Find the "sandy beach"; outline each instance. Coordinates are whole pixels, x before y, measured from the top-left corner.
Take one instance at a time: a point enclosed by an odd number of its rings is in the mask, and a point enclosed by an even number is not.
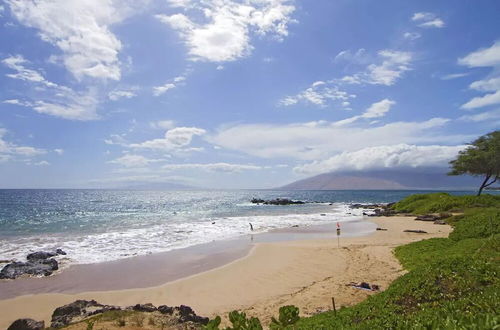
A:
[[[246,311],[249,315],[259,317],[264,324],[268,324],[270,317],[277,314],[278,308],[283,305],[292,304],[298,306],[303,316],[331,309],[331,298],[335,297],[337,307],[358,303],[373,293],[347,286],[346,283],[363,281],[379,285],[383,291],[396,278],[405,272],[392,253],[394,247],[414,241],[434,237],[446,237],[452,229],[446,225],[436,225],[431,222],[414,221],[412,217],[374,217],[367,219],[388,231],[376,231],[369,235],[360,237],[341,237],[339,248],[336,237],[293,241],[256,243],[246,255],[219,267],[190,276],[155,286],[144,288],[113,290],[90,291],[77,293],[51,293],[29,294],[7,299],[0,300],[0,328],[6,328],[13,320],[24,317],[43,320],[49,325],[51,314],[55,308],[79,299],[94,299],[101,303],[124,306],[140,303],[166,304],[171,306],[183,304],[191,306],[199,315],[207,316],[224,315],[235,309]],[[422,229],[428,234],[403,233],[407,229]],[[73,280],[78,284],[78,274]],[[152,276],[146,272],[143,276]]]

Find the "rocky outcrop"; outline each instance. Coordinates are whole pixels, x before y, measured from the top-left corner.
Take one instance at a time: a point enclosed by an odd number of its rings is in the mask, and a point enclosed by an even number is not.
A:
[[[86,300],[78,300],[74,302],[60,307],[53,311],[51,322],[51,327],[55,328],[59,328],[75,322],[80,321],[90,316],[91,316],[113,310],[120,310],[120,307],[100,304],[93,300],[88,301]]]
[[[277,198],[272,200],[268,200],[253,198],[250,203],[256,204],[273,205],[290,205],[301,204],[305,204],[305,202],[301,201],[295,201],[290,199],[284,198]]]
[[[57,255],[67,255],[62,249],[58,249],[52,252],[42,251],[31,253],[27,255],[27,262],[12,262],[3,267],[0,273],[0,279],[14,279],[23,275],[40,276],[46,276],[51,275],[54,271],[59,269],[58,261],[52,258]]]
[[[45,325],[44,321],[36,321],[32,319],[26,318],[24,319],[19,319],[13,322],[7,329],[8,330],[41,330],[45,329]]]
[[[362,204],[356,203],[358,204],[352,204],[349,206],[353,209],[361,209],[372,210],[372,213],[363,212],[363,215],[370,216],[393,216],[397,214],[398,213],[391,208],[394,203],[382,204],[384,203],[374,204]]]
[[[53,313],[51,323],[51,328],[61,328],[73,323],[81,321],[92,316],[110,311],[117,311],[122,310],[120,307],[116,306],[100,304],[94,300],[78,300],[70,304],[65,305],[56,309]],[[210,318],[199,316],[188,306],[183,305],[176,307],[171,307],[164,305],[157,307],[150,303],[144,304],[137,304],[123,309],[124,312],[129,311],[133,311],[143,313],[153,313],[158,312],[168,317],[171,322],[179,324],[188,322],[206,325]]]

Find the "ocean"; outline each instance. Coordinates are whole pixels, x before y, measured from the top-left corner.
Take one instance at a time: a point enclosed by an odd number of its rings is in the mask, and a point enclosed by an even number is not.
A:
[[[61,248],[67,252],[67,261],[71,264],[84,264],[110,261],[129,257],[173,250],[210,242],[238,237],[249,233],[249,222],[254,226],[254,233],[263,233],[271,230],[298,225],[302,227],[358,220],[362,219],[362,209],[349,209],[350,203],[381,203],[397,201],[411,194],[426,191],[275,191],[239,190],[223,191],[217,190],[195,191],[131,191],[109,190],[0,190],[0,260],[24,260],[28,252]],[[302,205],[275,206],[271,205],[257,205],[250,202],[252,198],[272,199],[277,198],[287,198],[309,202]],[[471,194],[465,191],[452,194]]]

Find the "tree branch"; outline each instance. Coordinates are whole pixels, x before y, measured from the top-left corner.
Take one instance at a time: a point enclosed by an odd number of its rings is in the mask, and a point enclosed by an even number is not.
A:
[[[495,180],[493,180],[489,183],[485,184],[484,187],[487,187],[491,185],[496,182],[499,178],[498,174],[494,179]]]

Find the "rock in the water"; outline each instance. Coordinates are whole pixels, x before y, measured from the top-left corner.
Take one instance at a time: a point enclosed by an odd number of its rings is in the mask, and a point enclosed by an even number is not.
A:
[[[255,198],[251,200],[251,203],[257,204],[274,205],[290,205],[301,204],[305,204],[305,202],[301,201],[296,201],[285,198],[277,198],[272,200],[268,200],[258,199]]]
[[[133,306],[132,307],[131,309],[135,311],[144,312],[155,312],[157,309],[153,304],[149,303],[145,304],[137,304]]]
[[[183,305],[182,305],[178,307],[174,307],[174,311],[178,312],[179,314],[179,321],[182,322],[187,322],[192,321],[190,322],[200,323],[205,325],[209,322],[209,318],[205,317],[198,316],[192,309],[191,307]]]
[[[48,258],[56,256],[57,254],[54,252],[39,251],[37,252],[31,253],[27,255],[27,260],[30,261],[34,261],[48,259]]]
[[[8,330],[41,330],[45,329],[45,325],[44,321],[36,321],[32,319],[27,318],[25,319],[19,319],[13,322],[7,329]]]
[[[40,259],[42,260],[23,262],[13,262],[5,266],[0,272],[0,279],[14,279],[25,274],[39,276],[46,276],[51,275],[54,271],[58,269],[58,264],[56,260],[52,259]]]
[[[100,304],[94,300],[89,301],[83,300],[78,300],[74,302],[60,307],[53,311],[51,322],[51,327],[55,328],[59,328],[67,325],[71,323],[79,321],[87,317],[98,314],[113,310],[120,310],[121,308],[116,306],[104,305]]]
[[[174,311],[174,309],[175,308],[164,305],[162,305],[157,308],[160,313],[165,314],[171,315]]]

